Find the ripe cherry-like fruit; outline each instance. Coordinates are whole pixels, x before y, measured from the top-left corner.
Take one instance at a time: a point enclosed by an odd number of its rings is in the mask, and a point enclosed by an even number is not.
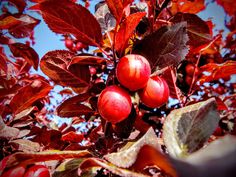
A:
[[[50,175],[49,171],[47,167],[43,165],[35,165],[31,167],[26,171],[26,172],[24,176],[25,177],[50,177]]]
[[[127,88],[132,91],[135,91],[142,88],[146,85],[151,73],[151,70],[149,62],[148,63],[147,59],[140,55],[131,54],[123,57],[122,57],[118,63],[116,70],[116,75],[118,80],[121,84]]]
[[[14,167],[8,170],[1,175],[1,177],[23,177],[25,172],[25,167],[23,166],[16,166],[18,167]]]
[[[191,86],[192,80],[193,78],[191,76],[187,75],[186,74],[185,81],[188,86]]]
[[[189,64],[186,65],[185,70],[187,75],[189,76],[193,76],[194,72],[195,69],[195,75],[198,75],[199,74],[199,70],[197,66],[196,69],[194,65],[189,63]]]
[[[132,105],[131,98],[128,92],[118,86],[112,85],[113,86],[109,86],[102,91],[98,99],[98,110],[101,116],[106,120],[114,124],[119,122],[127,118],[131,111]]]
[[[151,76],[148,81],[146,86],[141,90],[139,91],[139,95],[142,102],[142,103],[151,108],[154,108],[159,107],[166,103],[168,101],[169,93],[169,88],[165,80],[162,78],[158,76]]]
[[[73,45],[73,40],[70,38],[66,38],[65,41],[65,45],[68,49],[72,49],[74,44]]]

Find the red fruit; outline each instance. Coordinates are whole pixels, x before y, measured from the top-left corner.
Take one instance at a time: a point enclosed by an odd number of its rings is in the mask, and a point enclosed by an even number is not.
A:
[[[84,47],[83,43],[79,42],[77,42],[75,48],[77,51],[81,51]]]
[[[92,67],[90,67],[89,69],[90,71],[91,76],[92,75],[96,74],[96,68]]]
[[[25,172],[25,167],[21,166],[16,166],[18,167],[14,167],[8,170],[1,175],[1,177],[23,177]]]
[[[101,116],[106,120],[114,124],[123,120],[126,118],[127,118],[131,111],[132,105],[131,98],[128,92],[121,88],[117,86],[113,85],[114,86],[109,86],[102,91],[98,99],[98,110]]]
[[[191,85],[192,81],[193,78],[191,76],[187,75],[186,74],[185,81],[189,87]]]
[[[195,71],[195,75],[198,75],[199,74],[199,70],[197,66],[196,69],[194,68],[196,67],[192,64],[187,64],[185,68],[186,74],[189,76],[193,76],[194,73],[194,69]]]
[[[65,38],[65,45],[68,49],[72,49],[73,47],[73,40],[71,38],[67,38],[66,40]]]
[[[158,76],[152,76],[148,81],[146,86],[141,90],[139,91],[139,95],[142,102],[144,104],[149,107],[154,108],[159,107],[166,103],[168,101],[169,93],[169,88],[165,80],[162,78]]]
[[[25,177],[50,177],[50,175],[49,171],[47,167],[43,165],[35,165],[31,167],[26,171],[26,172],[24,176]]]
[[[220,94],[220,95],[225,93],[225,90],[223,86],[218,86],[215,90],[216,93]]]
[[[131,54],[132,55],[127,55],[121,58],[117,66],[116,70],[116,74],[117,78],[121,84],[127,88],[132,91],[135,91],[142,88],[146,85],[151,73],[151,70],[149,62],[143,57],[144,56]]]

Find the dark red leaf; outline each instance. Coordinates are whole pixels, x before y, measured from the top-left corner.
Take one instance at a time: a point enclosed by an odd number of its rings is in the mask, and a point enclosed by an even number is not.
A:
[[[86,100],[90,97],[89,94],[85,93],[85,94],[78,95],[74,97],[72,97],[63,102],[60,106],[57,107],[57,114],[62,117],[71,117],[75,116],[86,115],[90,114],[94,112],[92,109],[85,105],[80,103]]]
[[[169,88],[170,94],[171,97],[176,99],[181,100],[181,98],[182,94],[180,90],[176,85],[177,76],[176,78],[176,72],[174,68],[168,67],[169,68],[165,69],[161,76],[162,77],[166,80],[167,83]]]
[[[84,136],[83,134],[78,134],[72,131],[71,131],[63,135],[62,136],[62,141],[67,141],[77,143],[79,143],[83,140]]]
[[[177,13],[176,15],[172,17],[170,21],[174,23],[185,22],[187,22],[187,30],[189,38],[189,40],[188,44],[189,44],[192,46],[197,47],[201,45],[203,45],[210,42],[212,39],[211,33],[207,23],[197,16],[198,15],[187,13]]]
[[[7,65],[7,58],[4,52],[2,47],[0,47],[0,70],[3,70],[7,75],[7,68],[8,70]]]
[[[166,26],[162,27],[158,30],[137,43],[134,50],[134,53],[137,53],[147,58],[150,63],[152,67],[152,69],[156,68],[156,67],[160,69],[171,65],[177,66],[178,65],[180,61],[184,59],[188,52],[188,48],[186,44],[188,40],[188,38],[186,28],[186,22],[182,22],[174,25],[170,27]]]
[[[80,5],[67,0],[62,0],[58,1],[56,0],[52,0],[50,1],[45,1],[40,4],[40,9],[42,13],[43,17],[45,21],[48,25],[50,29],[54,32],[62,34],[68,34],[68,33],[72,34],[81,42],[85,44],[96,46],[100,46],[99,45],[102,39],[101,29],[99,24],[93,15],[84,7]]]
[[[119,23],[122,17],[124,8],[122,0],[106,0],[107,6],[108,4],[109,9],[113,15],[116,19],[117,22]]]
[[[69,65],[69,67],[72,65],[76,64],[83,65],[87,65],[91,66],[98,65],[106,64],[106,59],[101,57],[93,56],[77,56],[73,57]]]
[[[24,87],[20,89],[17,93],[12,99],[10,103],[10,106],[15,114],[19,113],[24,110],[31,106],[33,103],[39,99],[43,98],[48,95],[48,94],[52,88],[48,83],[42,80],[34,80],[34,81]]]
[[[37,70],[39,61],[39,57],[35,50],[29,46],[25,44],[21,43],[12,43],[14,44],[10,44],[9,46],[12,53],[15,57],[21,57],[25,59],[30,65],[34,67],[35,70]]]
[[[36,26],[40,23],[40,20],[37,19],[31,16],[23,14],[24,15],[22,15],[18,18],[21,19],[21,23],[17,24],[19,25],[12,26],[12,27],[8,29],[10,34],[16,38],[22,38],[29,37],[33,31]]]
[[[234,0],[216,0],[217,4],[221,5],[224,9],[227,14],[232,16],[233,15],[235,14],[236,10],[236,5]]]
[[[210,63],[201,67],[201,71],[204,72],[208,72],[208,74],[203,74],[199,79],[199,80],[201,84],[205,82],[209,82],[213,81],[218,80],[221,78],[223,79],[229,77],[234,74],[236,74],[236,61],[233,61],[229,60],[224,63],[220,64],[212,63]]]
[[[22,13],[24,10],[26,6],[26,4],[25,0],[7,0],[14,5],[15,5],[19,12],[20,13]]]
[[[36,25],[39,24],[40,20],[36,19],[37,18],[32,17],[29,15],[24,14],[20,15],[16,14],[14,15],[10,15],[6,17],[0,21],[0,29],[8,29],[10,34],[16,38],[21,38],[28,37],[31,33]]]
[[[228,110],[228,108],[224,102],[222,102],[224,101],[220,99],[222,98],[216,97],[215,97],[217,104],[217,109],[220,110]]]
[[[128,43],[128,41],[132,35],[140,21],[146,14],[145,12],[140,12],[132,14],[125,19],[122,23],[116,35],[115,44],[115,49],[122,55]]]
[[[57,50],[55,51],[51,51],[44,55],[40,62],[40,67],[43,72],[55,82],[60,85],[74,87],[72,88],[84,87],[88,86],[88,83],[90,79],[90,75],[88,66],[78,65],[79,64],[71,65],[70,69],[68,66],[74,56],[74,54],[68,51],[64,50]]]

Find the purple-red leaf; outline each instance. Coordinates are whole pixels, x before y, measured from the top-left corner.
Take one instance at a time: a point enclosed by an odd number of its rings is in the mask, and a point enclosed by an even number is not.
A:
[[[6,74],[7,72],[7,68],[8,70],[7,65],[7,58],[4,52],[2,47],[0,47],[0,70],[3,70]]]
[[[106,64],[106,59],[102,58],[103,57],[91,56],[76,56],[74,57],[73,57],[69,65],[69,67],[72,65],[76,64],[83,65],[90,65],[88,66],[99,65]]]
[[[128,41],[132,35],[140,21],[145,15],[147,13],[143,12],[140,12],[132,14],[125,19],[122,23],[116,35],[115,44],[115,49],[121,54],[123,53],[127,45]]]
[[[152,69],[156,68],[156,67],[160,69],[171,65],[177,66],[178,65],[180,61],[184,59],[188,52],[188,48],[186,44],[188,40],[188,38],[186,28],[186,22],[182,22],[174,25],[170,27],[166,26],[162,27],[158,30],[137,43],[134,50],[134,53],[137,53],[147,58],[150,63],[152,67]]]
[[[42,13],[43,17],[45,21],[53,32],[63,34],[72,34],[81,42],[86,44],[95,46],[99,46],[100,43],[102,39],[101,29],[99,24],[93,15],[84,7],[80,5],[67,0],[63,0],[57,1],[54,0],[50,1],[45,1],[40,4],[40,9]]]
[[[81,103],[82,102],[86,100],[90,97],[89,94],[85,93],[85,94],[78,95],[70,98],[65,101],[59,106],[58,106],[57,110],[57,114],[62,117],[71,117],[75,116],[86,115],[90,114],[94,112],[91,108]]]
[[[55,51],[51,51],[44,55],[40,62],[40,67],[43,72],[55,82],[60,85],[74,87],[72,88],[84,87],[88,86],[88,83],[90,79],[90,75],[88,66],[84,65],[75,64],[71,65],[68,69],[69,64],[74,56],[74,54],[68,51],[64,50],[57,50]]]
[[[204,21],[196,15],[195,14],[185,13],[177,13],[176,15],[172,17],[170,21],[174,23],[185,22],[187,22],[187,30],[189,38],[189,40],[188,44],[189,44],[192,46],[197,47],[205,44],[210,42],[212,39],[210,30],[206,22]]]
[[[12,43],[14,44],[9,44],[10,49],[12,53],[15,57],[21,57],[25,59],[30,65],[34,67],[35,70],[37,70],[39,61],[39,57],[35,50],[27,45],[22,43]]]
[[[84,136],[83,134],[77,134],[76,132],[72,131],[71,131],[63,135],[62,136],[62,141],[66,141],[70,142],[79,143],[83,140]]]
[[[10,106],[15,114],[19,113],[24,110],[30,107],[33,103],[39,99],[43,98],[48,95],[48,94],[52,88],[48,83],[42,80],[34,80],[34,81],[24,87],[20,89],[17,93],[12,99],[10,103]]]

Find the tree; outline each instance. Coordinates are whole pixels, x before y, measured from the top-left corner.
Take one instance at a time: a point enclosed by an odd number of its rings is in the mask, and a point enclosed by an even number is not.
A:
[[[236,107],[235,82],[236,66],[235,55],[236,9],[233,1],[218,0],[209,3],[216,3],[223,7],[227,15],[225,26],[230,32],[224,37],[221,31],[213,35],[214,27],[210,20],[205,22],[196,14],[205,9],[207,3],[202,0],[197,1],[179,0],[174,1],[166,0],[161,1],[145,0],[139,2],[130,0],[107,0],[96,3],[94,15],[87,9],[90,1],[84,1],[85,7],[73,0],[16,0],[3,0],[2,5],[2,12],[0,24],[0,41],[1,45],[0,60],[0,134],[1,152],[0,174],[7,176],[21,171],[22,175],[29,169],[37,170],[37,165],[45,170],[44,175],[49,176],[45,166],[49,169],[52,176],[183,176],[210,176],[229,177],[235,175],[236,133]],[[35,27],[41,25],[40,20],[31,15],[30,11],[37,11],[52,31],[63,36],[67,50],[48,51],[40,60],[38,53],[33,48]],[[51,106],[51,93],[56,85],[61,85],[64,89],[60,91],[64,101],[55,108]],[[53,113],[62,118],[72,118],[71,123],[57,124],[49,118]],[[141,87],[137,81],[134,88],[126,80],[133,80],[142,78]],[[45,77],[31,70],[32,66],[37,71],[39,66]],[[20,42],[22,38],[29,40],[25,43]],[[125,58],[123,62],[119,64],[120,58]],[[10,11],[14,5],[15,11]],[[165,103],[168,96],[169,102]],[[152,104],[156,99],[157,103]]]

